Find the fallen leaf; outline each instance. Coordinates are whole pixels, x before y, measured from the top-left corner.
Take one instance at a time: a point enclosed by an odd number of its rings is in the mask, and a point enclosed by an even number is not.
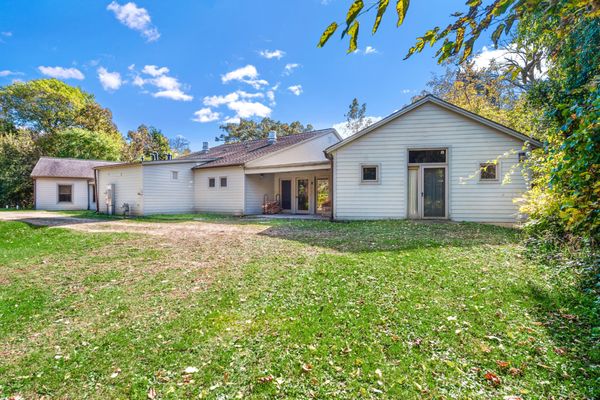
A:
[[[565,348],[555,348],[554,351],[556,354],[561,356],[565,355],[567,351],[566,350]]]
[[[199,371],[198,368],[194,367],[186,367],[184,371],[186,374],[190,374],[195,373]]]
[[[511,367],[508,372],[512,375],[514,376],[518,376],[522,374],[522,370],[518,368],[512,367]]]
[[[484,376],[484,378],[495,386],[496,386],[500,385],[501,381],[501,380],[498,376],[491,372],[487,372]]]
[[[495,362],[497,364],[499,368],[504,369],[508,368],[510,364],[509,362],[505,361],[499,361],[499,360]]]
[[[309,372],[313,369],[313,366],[309,363],[307,363],[302,365],[302,369],[303,371],[308,373]]]
[[[521,400],[523,399],[519,396],[510,395],[508,396],[504,396],[503,400]]]
[[[382,379],[382,371],[380,369],[376,369],[375,371],[375,375],[376,375],[380,378],[378,379]]]
[[[266,375],[268,376],[259,377],[258,380],[259,383],[268,383],[274,380],[274,377],[271,375]]]
[[[150,388],[147,393],[147,398],[151,400],[156,399],[157,395],[157,394],[154,388]]]

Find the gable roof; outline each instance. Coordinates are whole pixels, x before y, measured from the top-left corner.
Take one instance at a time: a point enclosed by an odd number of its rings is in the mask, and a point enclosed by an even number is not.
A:
[[[36,164],[31,174],[32,178],[50,177],[63,178],[94,179],[94,167],[106,165],[118,164],[119,162],[106,161],[102,160],[87,160],[67,158],[41,157]]]
[[[247,162],[287,149],[304,142],[324,135],[333,133],[337,138],[341,139],[339,135],[335,129],[330,128],[328,129],[318,130],[285,136],[277,138],[275,143],[269,144],[268,139],[260,139],[220,145],[203,152],[203,151],[192,153],[186,156],[179,157],[175,160],[184,160],[204,162],[204,164],[193,167],[196,169],[243,165]]]
[[[526,135],[474,113],[443,100],[433,95],[429,94],[421,99],[393,113],[379,121],[335,144],[327,148],[325,151],[328,154],[346,145],[378,128],[398,118],[412,110],[417,108],[426,103],[433,103],[447,110],[457,113],[482,124],[488,126],[508,135],[541,148],[542,143]]]

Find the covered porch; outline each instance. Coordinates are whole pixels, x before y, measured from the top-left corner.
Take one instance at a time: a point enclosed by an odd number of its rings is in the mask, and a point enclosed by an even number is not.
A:
[[[245,173],[245,184],[246,214],[293,215],[311,215],[327,217],[331,216],[331,171],[329,162],[321,162],[308,165],[295,165],[266,168],[246,168]]]

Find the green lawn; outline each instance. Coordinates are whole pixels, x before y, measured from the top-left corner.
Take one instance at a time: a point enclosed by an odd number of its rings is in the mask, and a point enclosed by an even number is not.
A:
[[[593,310],[594,296],[581,289],[581,276],[572,269],[555,269],[524,259],[516,230],[473,224],[430,224],[401,221],[334,223],[319,221],[262,222],[257,233],[218,234],[195,238],[163,237],[112,233],[92,234],[53,228],[34,228],[19,222],[0,222],[0,398],[19,394],[27,398],[212,398],[439,398],[501,399],[508,395],[524,398],[599,398],[598,349],[593,347],[591,327],[598,322]]]

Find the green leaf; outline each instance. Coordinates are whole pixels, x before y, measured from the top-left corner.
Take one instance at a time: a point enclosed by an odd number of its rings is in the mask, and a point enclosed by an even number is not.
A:
[[[402,24],[405,18],[407,11],[408,10],[410,1],[408,0],[398,0],[396,6],[397,13],[398,15],[398,19],[397,26],[403,25]]]
[[[512,4],[515,0],[497,0],[492,11],[493,16],[498,16],[504,13]]]
[[[481,0],[469,0],[465,3],[470,7],[475,7],[480,5],[481,4]]]
[[[495,30],[492,35],[492,40],[494,44],[494,45],[497,49],[498,43],[498,41],[505,27],[505,24],[500,24]]]
[[[323,47],[329,39],[337,29],[338,28],[338,24],[336,22],[332,22],[326,29],[321,36],[318,45],[319,48]]]
[[[359,30],[359,25],[358,21],[354,21],[354,22],[350,27],[348,30],[348,34],[350,37],[350,42],[348,50],[348,53],[351,53],[357,50],[357,42]]]
[[[379,3],[376,17],[374,25],[372,30],[372,34],[375,34],[380,24],[382,17],[386,10],[389,3],[389,0],[380,0]]]
[[[510,31],[514,22],[515,21],[517,16],[516,14],[512,14],[507,18],[506,23],[505,34],[508,34]]]
[[[353,4],[350,7],[347,14],[346,18],[346,22],[348,26],[354,21],[364,6],[363,0],[355,0]]]
[[[467,58],[471,55],[475,39],[477,39],[475,37],[471,37],[465,44],[463,52],[463,56],[461,58],[460,63],[464,62]]]
[[[455,51],[459,51],[463,43],[465,31],[465,27],[464,26],[460,26],[462,27],[457,28],[456,33],[456,37],[455,46],[454,44]]]

